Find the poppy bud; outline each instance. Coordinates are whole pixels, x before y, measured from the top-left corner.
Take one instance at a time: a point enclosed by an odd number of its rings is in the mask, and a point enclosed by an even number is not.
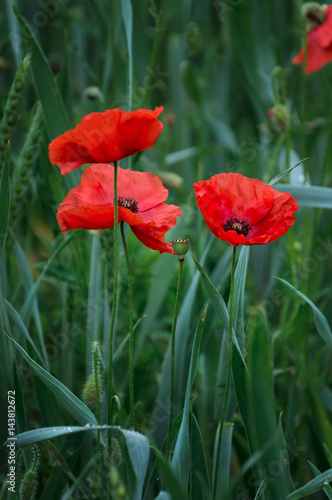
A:
[[[284,132],[287,128],[289,124],[289,115],[286,106],[281,104],[276,104],[274,107],[268,110],[268,116],[275,127],[279,132]]]
[[[34,494],[36,488],[37,480],[37,475],[35,471],[36,470],[29,470],[25,475],[22,482],[20,489],[20,498],[23,500],[30,500],[30,499]]]
[[[86,100],[95,101],[97,100],[102,102],[103,101],[103,97],[102,93],[98,87],[94,86],[89,86],[91,87],[87,87],[83,92],[83,99]]]
[[[324,22],[326,15],[326,5],[321,5],[317,3],[313,2],[309,2],[302,5],[301,9],[301,13],[304,18],[308,20],[307,27],[307,31],[310,31],[319,25]]]
[[[188,252],[189,248],[190,240],[185,238],[179,238],[171,241],[174,253],[181,258],[178,260],[184,260],[184,255]]]
[[[156,174],[162,181],[165,188],[170,189],[177,189],[181,187],[183,183],[183,178],[177,174],[173,172],[157,171]]]

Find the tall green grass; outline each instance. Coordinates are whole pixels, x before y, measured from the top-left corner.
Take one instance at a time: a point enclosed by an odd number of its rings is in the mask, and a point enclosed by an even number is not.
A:
[[[332,190],[331,139],[332,123],[331,64],[308,76],[290,63],[302,44],[301,2],[245,0],[188,1],[75,1],[15,2],[15,9],[5,0],[1,11],[0,104],[1,111],[0,260],[0,383],[1,445],[7,441],[7,391],[16,390],[16,491],[37,457],[35,491],[31,498],[53,500],[62,498],[193,499],[211,499],[216,456],[217,429],[226,389],[231,248],[211,235],[195,203],[192,183],[222,172],[236,172],[268,182],[304,158],[309,158],[278,182],[276,189],[289,191],[299,202],[295,225],[278,241],[238,252],[234,297],[232,382],[223,435],[217,485],[217,499],[263,499],[332,498],[331,355]],[[81,181],[79,169],[63,178],[48,158],[48,143],[91,112],[114,108],[132,109],[162,105],[164,130],[152,149],[122,162],[122,166],[160,174],[169,190],[169,202],[182,206],[183,216],[166,238],[190,237],[192,255],[185,256],[182,300],[177,324],[175,354],[175,407],[170,460],[165,458],[170,398],[170,339],[178,270],[177,257],[149,250],[128,232],[127,240],[134,277],[134,363],[135,429],[130,428],[128,355],[128,307],[127,270],[123,247],[119,247],[119,295],[115,327],[113,425],[106,427],[106,396],[101,401],[101,426],[97,426],[97,412],[83,401],[82,390],[94,368],[92,346],[99,345],[101,377],[106,385],[113,284],[113,231],[60,233],[55,214],[66,193]],[[21,498],[8,492],[6,447],[1,454],[1,498]],[[278,103],[287,108],[287,127],[268,118],[267,111]]]

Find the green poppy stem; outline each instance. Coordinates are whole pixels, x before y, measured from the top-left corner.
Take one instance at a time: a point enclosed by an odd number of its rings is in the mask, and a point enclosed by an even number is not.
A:
[[[233,341],[232,337],[233,325],[233,312],[234,290],[235,267],[236,257],[236,247],[233,247],[232,263],[231,278],[230,295],[229,318],[229,337],[228,360],[228,368],[225,397],[223,404],[221,416],[219,424],[219,435],[217,452],[216,457],[216,462],[214,471],[213,492],[213,499],[216,500],[216,494],[218,478],[218,474],[220,458],[223,430],[229,395],[230,389],[232,369],[232,359]]]
[[[120,227],[124,251],[126,260],[128,276],[129,302],[129,382],[130,404],[131,426],[135,427],[134,400],[134,387],[133,364],[134,342],[133,313],[133,276],[129,258],[129,255],[125,235],[124,228],[124,224],[125,223],[121,222]]]
[[[114,330],[116,314],[118,281],[118,204],[117,185],[118,169],[117,162],[114,162],[114,239],[113,243],[114,249],[114,260],[113,295],[113,299],[111,319],[110,327],[109,348],[108,382],[108,387],[107,394],[108,392],[107,411],[107,422],[110,426],[112,422],[112,410],[113,382],[113,348]]]
[[[176,332],[177,320],[179,311],[181,292],[182,286],[183,270],[184,258],[183,256],[179,258],[179,271],[177,288],[173,321],[172,325],[171,342],[171,389],[170,408],[170,412],[168,430],[167,440],[166,445],[166,458],[170,457],[169,456],[171,441],[171,434],[174,415],[175,384],[175,336]]]

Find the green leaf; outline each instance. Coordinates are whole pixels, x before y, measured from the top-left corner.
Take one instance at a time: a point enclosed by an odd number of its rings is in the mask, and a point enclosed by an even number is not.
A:
[[[174,470],[161,453],[155,447],[151,446],[151,448],[155,455],[157,460],[162,477],[171,496],[171,500],[188,500],[188,497],[183,487],[182,483],[180,479],[176,474]]]
[[[32,54],[31,66],[34,78],[34,82],[39,100],[42,104],[46,128],[48,132],[50,141],[70,128],[69,122],[59,92],[58,87],[54,79],[46,58],[33,32],[28,24],[18,11],[15,5],[12,2],[12,6],[25,38],[30,42]]]
[[[8,390],[13,390],[13,364],[14,358],[13,349],[11,344],[5,333],[6,332],[12,333],[9,322],[3,294],[2,284],[0,280],[0,372],[3,374],[0,378],[0,387],[4,394]]]
[[[282,412],[279,417],[278,428],[279,437],[283,447],[283,456],[284,464],[286,468],[286,472],[285,476],[287,483],[287,488],[289,492],[291,489],[291,480],[290,463],[286,440],[284,434],[282,423]]]
[[[155,500],[171,500],[171,496],[169,495],[170,494],[164,491],[160,491],[157,497],[155,497]]]
[[[241,250],[239,258],[236,267],[234,282],[234,291],[233,314],[233,323],[235,332],[242,352],[244,352],[245,345],[244,328],[244,298],[245,288],[247,273],[250,251],[250,247],[244,245]]]
[[[314,315],[315,323],[319,334],[325,343],[332,349],[332,333],[329,326],[328,322],[326,318],[323,314],[315,305],[312,301],[301,292],[294,287],[288,282],[282,279],[277,277],[278,280],[285,285],[294,293],[310,305],[313,311]]]
[[[47,60],[43,51],[37,39],[29,25],[20,14],[12,2],[12,6],[25,38],[31,47],[32,58],[31,59],[31,69],[33,74],[36,91],[42,106],[45,124],[49,139],[51,141],[71,128],[59,91],[57,84],[53,76]],[[65,180],[68,188],[71,189],[79,183],[79,175],[77,170],[66,175]]]
[[[332,500],[332,489],[330,485],[329,484],[325,486],[324,485],[323,490],[328,498],[331,500]],[[320,474],[321,476],[321,471],[313,464],[309,461],[309,464],[312,469],[314,473],[315,477],[319,477]]]
[[[88,407],[58,380],[50,374],[31,358],[26,352],[11,336],[7,335],[33,370],[51,391],[59,402],[71,415],[78,422],[82,424],[90,423],[95,424],[97,423],[94,415]]]
[[[265,492],[266,498],[270,500],[283,500],[287,497],[288,491],[287,486],[288,482],[286,477],[287,471],[282,456],[282,448],[277,428],[274,409],[272,369],[270,363],[270,347],[265,324],[261,317],[257,315],[257,323],[253,325],[253,329],[249,338],[248,353],[248,363],[249,375],[246,381],[247,400],[249,420],[250,435],[252,436],[254,451],[265,451],[263,459],[260,463],[261,468],[266,485]]]
[[[328,469],[328,470],[318,476],[312,480],[304,486],[296,490],[287,496],[287,500],[297,500],[305,497],[319,491],[326,486],[332,481],[332,469]]]
[[[219,462],[218,474],[217,481],[216,498],[222,498],[226,497],[228,489],[229,481],[230,467],[232,447],[232,440],[234,425],[233,423],[225,422],[223,426],[222,443],[221,442],[220,456],[223,458]],[[219,438],[220,424],[216,433],[213,460],[213,471],[215,471]],[[214,483],[214,477],[213,480]]]
[[[7,312],[9,317],[16,327],[18,331],[22,334],[31,345],[42,363],[44,362],[42,357],[31,337],[29,333],[20,316],[13,306],[7,301],[5,301],[6,307]]]
[[[191,393],[193,385],[198,364],[200,349],[201,339],[204,327],[207,307],[205,309],[202,316],[197,326],[193,345],[186,391],[183,415],[182,421],[176,444],[172,461],[172,465],[176,471],[186,489],[188,488],[190,457],[190,403]]]
[[[13,246],[13,253],[14,253],[18,269],[23,282],[27,297],[33,288],[34,284],[29,264],[25,255],[21,247],[11,231],[11,237],[14,241]],[[29,313],[25,315],[21,314],[21,316],[26,325],[28,324],[30,319],[30,314],[32,314],[38,335],[40,345],[43,356],[43,362],[47,369],[49,368],[48,359],[45,346],[44,339],[37,301],[35,296],[32,301],[31,306],[29,309]]]
[[[84,431],[88,431],[105,430],[105,428],[115,428],[112,426],[104,426],[92,425],[88,424],[85,426],[58,426],[42,428],[35,429],[24,432],[15,436],[16,440],[16,447],[20,448],[32,445],[45,440],[49,440],[70,434]],[[5,448],[10,440],[10,438],[3,445]]]
[[[332,208],[332,188],[316,186],[300,185],[284,184],[280,184],[275,187],[278,191],[283,192],[289,192],[298,202],[300,206],[317,207],[323,208],[330,209]]]
[[[270,181],[269,185],[273,187],[274,186],[281,180],[290,173],[302,163],[309,158],[305,158],[299,162],[295,165],[282,172],[275,177]]]
[[[50,258],[44,266],[42,271],[38,277],[36,281],[30,289],[20,313],[23,321],[26,322],[26,318],[28,318],[32,309],[34,300],[37,293],[39,287],[48,269],[52,262],[71,241],[76,234],[76,232],[72,232],[69,237],[62,241],[62,242],[56,249]]]
[[[131,2],[130,0],[121,0],[122,15],[125,29],[129,59],[129,84],[128,82],[129,88],[128,95],[129,111],[132,106],[132,82],[133,78],[132,73],[133,64],[132,47],[132,42],[133,20],[133,12]]]
[[[213,307],[224,327],[226,332],[228,332],[229,326],[229,316],[227,308],[225,303],[223,299],[218,291],[212,283],[206,274],[204,270],[195,257],[192,255],[193,258],[198,270],[199,270],[203,279],[204,284]],[[233,341],[234,345],[238,351],[244,365],[246,365],[245,361],[235,334],[233,329]]]
[[[135,473],[136,479],[136,487],[134,496],[134,500],[142,500],[142,493],[148,464],[150,451],[148,439],[142,434],[138,432],[131,430],[127,430],[118,428],[124,436],[126,440],[126,444],[132,465]]]
[[[211,490],[207,465],[201,432],[196,418],[192,410],[191,413],[191,483],[191,500],[211,500]]]
[[[98,233],[93,235],[91,249],[90,271],[89,282],[88,308],[87,315],[87,326],[90,336],[93,341],[98,340],[99,325],[100,319],[99,305],[96,301],[97,297],[100,297],[101,293],[101,276],[100,253],[100,237]],[[87,350],[87,365],[89,373],[92,368],[92,353],[91,342],[87,342],[89,343]]]
[[[9,143],[6,150],[4,166],[0,165],[0,173],[2,169],[2,173],[0,183],[0,257],[4,244],[5,238],[7,231],[9,219],[10,203],[10,197],[9,174],[9,162],[10,154]]]
[[[326,445],[329,450],[332,450],[332,441],[331,424],[331,420],[325,408],[319,398],[319,394],[317,394],[318,390],[310,385],[308,387],[308,393],[310,404],[309,406],[310,410],[311,418],[314,424],[315,432],[319,437],[320,442]]]
[[[148,439],[140,433],[135,431],[123,429],[119,427],[105,425],[101,426],[88,424],[84,426],[60,426],[56,427],[40,428],[24,432],[15,436],[15,444],[16,448],[20,448],[34,444],[39,442],[74,433],[81,432],[88,432],[100,430],[105,430],[109,429],[118,431],[124,436],[131,463],[136,477],[136,488],[133,500],[141,500],[143,487],[150,453]],[[2,447],[6,447],[10,440],[7,440]]]

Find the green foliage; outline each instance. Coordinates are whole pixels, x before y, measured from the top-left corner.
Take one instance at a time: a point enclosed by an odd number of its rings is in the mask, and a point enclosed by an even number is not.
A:
[[[285,236],[268,245],[240,249],[237,260],[233,316],[232,384],[227,408],[217,491],[222,500],[258,498],[264,499],[331,498],[332,414],[331,364],[332,182],[332,96],[331,92],[332,64],[309,76],[290,63],[303,43],[300,2],[218,0],[211,2],[164,0],[107,2],[86,0],[25,2],[17,0],[14,7],[6,0],[0,16],[0,110],[0,422],[7,422],[7,391],[15,390],[17,449],[17,491],[26,482],[24,497],[35,489],[33,499],[92,498],[212,500],[214,450],[227,377],[231,248],[211,235],[195,203],[192,183],[222,172],[234,172],[259,179],[293,195],[299,203],[295,224]],[[127,240],[134,281],[134,382],[136,431],[129,428],[128,317],[127,269],[123,249],[119,244],[119,295],[115,326],[113,379],[113,426],[106,428],[105,382],[108,376],[109,327],[113,296],[113,230],[60,233],[56,219],[57,206],[80,180],[81,168],[62,178],[58,167],[49,163],[48,143],[76,124],[88,113],[118,107],[127,109],[163,107],[163,131],[153,148],[123,161],[120,166],[158,174],[169,188],[169,203],[181,205],[183,216],[165,239],[189,238],[192,255],[186,254],[182,299],[176,333],[175,378],[175,420],[172,428],[170,461],[164,457],[170,400],[170,336],[177,281],[177,257],[148,250],[128,231]],[[95,391],[96,374],[100,405],[86,406],[81,393],[88,379]],[[94,364],[92,347],[98,344],[98,370]],[[31,473],[34,452],[38,455],[35,478]],[[6,470],[7,452],[0,455],[2,470]],[[9,438],[3,425],[0,446]],[[3,483],[0,498],[5,498],[7,483]]]

